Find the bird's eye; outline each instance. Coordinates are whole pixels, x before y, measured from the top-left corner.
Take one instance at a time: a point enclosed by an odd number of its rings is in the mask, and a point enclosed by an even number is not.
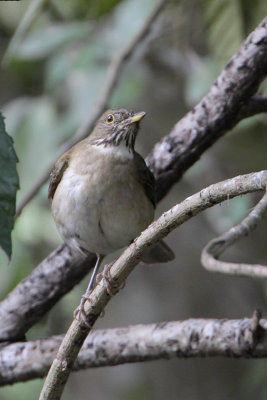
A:
[[[107,120],[106,120],[108,124],[112,124],[114,122],[115,118],[113,114],[109,114],[107,117]]]

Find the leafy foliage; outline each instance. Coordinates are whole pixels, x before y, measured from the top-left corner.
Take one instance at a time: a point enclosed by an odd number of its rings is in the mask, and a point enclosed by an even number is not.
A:
[[[0,177],[0,245],[9,257],[10,258],[12,253],[11,232],[13,228],[16,202],[16,193],[19,186],[18,173],[17,175],[16,164],[18,161],[13,145],[13,139],[6,133],[3,116],[0,113],[0,168],[1,172]]]

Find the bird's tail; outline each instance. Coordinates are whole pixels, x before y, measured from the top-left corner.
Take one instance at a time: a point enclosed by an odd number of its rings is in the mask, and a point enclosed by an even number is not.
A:
[[[152,263],[162,263],[166,262],[171,261],[175,258],[175,256],[173,252],[170,248],[164,241],[161,241],[147,251],[145,253],[142,257],[142,261],[149,264]]]

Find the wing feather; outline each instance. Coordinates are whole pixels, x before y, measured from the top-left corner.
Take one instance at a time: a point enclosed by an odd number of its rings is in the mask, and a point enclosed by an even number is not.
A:
[[[50,182],[48,192],[48,199],[53,199],[56,190],[59,184],[66,169],[68,169],[70,156],[68,152],[64,154],[63,154],[56,163],[50,175]]]
[[[135,154],[136,164],[138,180],[143,187],[147,196],[152,203],[155,209],[156,203],[155,184],[155,180],[154,176],[147,166],[144,160],[140,154],[136,153]]]

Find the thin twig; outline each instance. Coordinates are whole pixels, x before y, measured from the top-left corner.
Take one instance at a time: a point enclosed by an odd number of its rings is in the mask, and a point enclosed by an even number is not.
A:
[[[117,365],[163,359],[181,358],[212,357],[216,356],[242,358],[260,358],[267,357],[267,319],[258,319],[258,312],[250,319],[231,320],[203,319],[193,319],[158,323],[146,325],[137,325],[104,330],[94,330],[86,339],[73,368],[74,371],[91,368]],[[0,350],[0,386],[26,381],[36,378],[44,378],[64,336],[55,336],[47,339],[11,344]]]
[[[204,210],[227,199],[243,194],[256,191],[266,190],[267,180],[267,171],[261,171],[261,172],[240,176],[212,185],[191,196],[165,213],[156,221],[151,224],[122,254],[119,258],[112,266],[110,270],[110,283],[116,287],[120,287],[138,263],[146,250],[153,245],[166,236],[173,230],[183,223]],[[49,400],[60,399],[62,393],[77,356],[86,337],[91,329],[82,321],[74,320],[71,325],[62,342],[50,369],[42,391],[40,396],[40,400]],[[110,299],[104,280],[102,279],[90,295],[90,300],[85,305],[85,310],[87,317],[88,324],[92,327]]]
[[[259,265],[253,265],[241,263],[233,263],[221,261],[217,259],[226,249],[242,238],[246,236],[254,230],[267,212],[267,192],[253,209],[246,218],[245,218],[238,224],[233,227],[228,231],[217,238],[210,241],[205,247],[202,252],[201,259],[202,264],[207,270],[235,275],[246,276],[261,278],[267,278],[267,266]]]
[[[112,94],[118,82],[122,70],[126,62],[132,55],[141,42],[145,39],[150,31],[151,27],[159,15],[163,8],[167,4],[167,0],[160,0],[156,5],[140,29],[127,45],[114,56],[108,68],[106,81],[103,90],[92,111],[88,118],[80,128],[76,131],[75,135],[65,142],[47,168],[40,177],[33,185],[17,207],[16,218],[20,215],[25,206],[32,200],[39,191],[42,186],[48,179],[53,166],[60,155],[66,151],[79,141],[87,136],[93,128],[97,120],[106,109]]]
[[[40,14],[42,10],[48,2],[50,0],[32,0],[21,20],[11,40],[10,41],[5,53],[2,59],[2,65],[7,65],[9,61],[15,53],[20,43],[38,15]]]

